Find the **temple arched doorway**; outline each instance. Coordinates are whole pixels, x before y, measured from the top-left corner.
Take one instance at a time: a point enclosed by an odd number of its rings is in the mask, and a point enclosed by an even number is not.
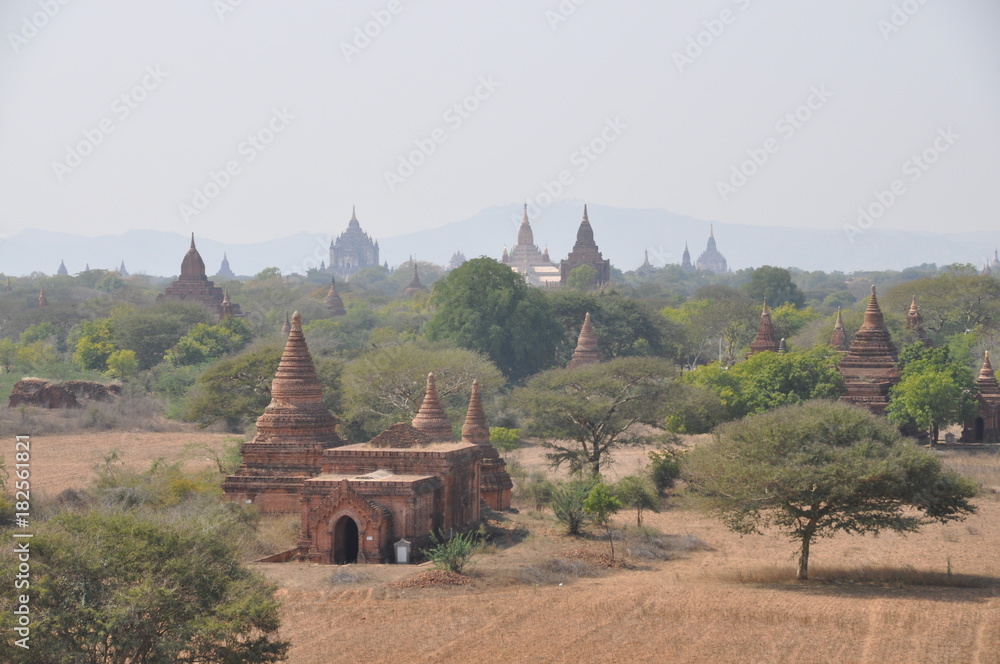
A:
[[[974,434],[973,438],[974,442],[980,443],[984,441],[985,427],[985,422],[983,417],[977,416],[974,422]]]
[[[358,525],[350,516],[343,516],[336,523],[333,530],[333,542],[332,561],[336,564],[352,564],[357,562],[360,536]]]

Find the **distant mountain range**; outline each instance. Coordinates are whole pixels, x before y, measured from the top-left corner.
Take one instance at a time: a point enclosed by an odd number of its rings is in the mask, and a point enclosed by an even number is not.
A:
[[[806,229],[713,222],[718,249],[726,257],[731,270],[766,265],[828,271],[900,269],[925,263],[970,263],[982,265],[1000,243],[1000,231],[989,233],[935,234],[871,228],[850,238],[842,229]],[[0,273],[23,276],[35,271],[53,275],[63,259],[71,275],[89,268],[117,269],[124,259],[128,272],[162,276],[177,275],[190,238],[177,233],[134,229],[121,235],[90,237],[27,229],[0,242]],[[641,265],[645,250],[654,266],[680,262],[686,241],[694,261],[705,248],[711,223],[659,209],[629,209],[589,204],[589,217],[599,248],[614,266],[628,272]],[[378,238],[382,260],[395,267],[413,255],[420,260],[446,265],[456,251],[470,258],[484,255],[499,258],[504,246],[514,247],[522,211],[518,205],[487,208],[469,219],[393,237]],[[216,273],[225,252],[235,274],[250,276],[267,267],[279,267],[283,274],[302,273],[328,259],[328,244],[347,227],[347,219],[328,234],[302,233],[253,244],[222,243],[206,238],[195,238],[209,275]],[[557,263],[571,250],[582,215],[582,201],[559,201],[543,210],[528,210],[535,241],[540,249],[548,246],[551,258]]]

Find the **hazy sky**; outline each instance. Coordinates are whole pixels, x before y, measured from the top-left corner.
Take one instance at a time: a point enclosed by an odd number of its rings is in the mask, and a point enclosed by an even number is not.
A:
[[[177,231],[230,242],[256,241],[303,231],[339,234],[355,204],[364,230],[380,238],[467,218],[483,208],[529,200],[544,208],[549,196],[634,208],[662,208],[703,219],[816,228],[903,228],[939,232],[996,229],[1000,168],[1000,4],[993,0],[844,0],[833,2],[734,0],[660,2],[631,0],[310,2],[291,0],[4,0],[0,6],[0,235],[33,228],[95,235],[144,228]],[[872,215],[859,221],[859,206]]]

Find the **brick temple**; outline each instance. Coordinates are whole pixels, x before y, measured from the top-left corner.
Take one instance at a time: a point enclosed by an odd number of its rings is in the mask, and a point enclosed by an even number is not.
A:
[[[763,304],[762,312],[760,317],[757,335],[754,340],[750,345],[747,357],[753,356],[758,353],[768,351],[775,352],[779,352],[779,342],[774,338],[772,322],[767,304],[767,301],[765,297]]]
[[[600,286],[610,282],[610,261],[603,258],[594,238],[594,232],[588,217],[587,206],[584,205],[583,216],[574,246],[567,258],[560,262],[560,284],[565,285],[571,272],[580,266],[587,265],[593,268],[596,272],[596,285]]]
[[[868,305],[864,313],[863,323],[840,363],[839,367],[845,383],[846,393],[841,400],[865,407],[879,415],[884,415],[888,401],[888,394],[891,387],[899,382],[900,376],[897,364],[896,349],[885,325],[883,316],[877,300],[875,287],[873,284]]]
[[[438,400],[433,373],[428,376],[424,400],[412,422],[394,425],[366,443],[347,445],[336,435],[336,418],[322,405],[322,390],[302,330],[301,319],[297,312],[292,316],[285,348],[272,385],[272,401],[257,421],[257,436],[242,447],[244,464],[222,484],[226,500],[258,505],[265,512],[300,513],[301,521],[300,541],[293,557],[299,560],[330,564],[358,562],[390,562],[393,543],[404,537],[417,546],[428,546],[431,533],[467,530],[480,520],[481,502],[494,509],[509,509],[512,483],[498,452],[490,443],[478,383],[474,382],[461,440],[455,440],[451,424]]]
[[[518,232],[517,243],[512,250],[508,253],[505,246],[501,261],[517,273],[522,275],[529,284],[536,286],[558,285],[560,281],[560,269],[550,261],[547,248],[544,252],[540,251],[534,241],[534,235],[528,217],[527,204],[525,204],[521,223]]]
[[[242,316],[239,305],[230,303],[224,291],[207,278],[205,264],[196,247],[193,233],[192,232],[190,247],[183,259],[179,278],[157,296],[157,301],[170,300],[198,303],[207,308],[221,319],[229,315],[238,317]],[[224,299],[227,306],[224,311]]]
[[[986,351],[982,367],[976,380],[978,408],[975,416],[968,422],[964,424],[961,441],[971,443],[1000,443],[1000,384],[997,379],[990,360],[988,351]]]

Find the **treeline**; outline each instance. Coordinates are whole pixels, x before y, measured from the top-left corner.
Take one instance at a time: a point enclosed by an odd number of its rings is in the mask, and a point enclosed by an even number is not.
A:
[[[338,286],[347,314],[333,317],[323,302],[330,285],[328,273],[282,276],[276,268],[265,269],[250,280],[218,282],[247,316],[220,321],[199,305],[156,300],[168,281],[93,269],[74,276],[14,278],[11,291],[0,295],[0,381],[4,398],[15,381],[27,374],[50,379],[121,380],[135,393],[159,398],[165,416],[240,430],[252,422],[270,400],[269,389],[283,343],[281,329],[288,312],[298,310],[326,392],[327,405],[342,418],[342,432],[359,441],[394,422],[412,418],[418,405],[427,371],[436,371],[445,406],[458,424],[471,379],[479,377],[492,423],[514,427],[522,416],[510,398],[514,389],[527,389],[535,375],[564,366],[574,350],[585,314],[590,312],[603,359],[648,358],[671,367],[670,412],[659,413],[657,424],[681,432],[706,431],[717,423],[801,400],[836,397],[844,387],[835,368],[839,358],[827,345],[839,309],[849,336],[859,328],[871,283],[875,283],[888,327],[905,363],[924,357],[906,347],[919,340],[905,322],[914,295],[920,307],[926,339],[940,352],[915,366],[949,372],[958,392],[967,389],[985,351],[994,348],[1000,317],[1000,281],[969,266],[924,265],[897,272],[851,274],[795,271],[768,266],[721,275],[682,271],[675,266],[619,274],[614,284],[593,291],[581,279],[578,288],[540,289],[528,287],[518,275],[492,259],[478,257],[449,272],[427,263],[407,263],[394,270],[370,268]],[[785,338],[789,353],[744,359],[766,297],[776,337]],[[424,288],[404,297],[415,269]],[[45,288],[47,306],[36,306],[40,289]],[[909,416],[910,423],[929,429],[931,425]]]

